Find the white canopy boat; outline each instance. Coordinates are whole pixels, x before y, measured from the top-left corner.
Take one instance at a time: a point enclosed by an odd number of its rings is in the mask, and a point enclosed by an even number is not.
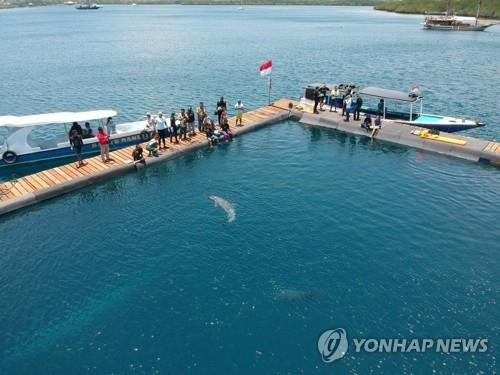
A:
[[[381,115],[384,119],[388,119],[409,125],[412,125],[434,130],[441,131],[452,132],[461,131],[484,126],[484,123],[478,121],[433,114],[427,114],[423,113],[423,97],[412,92],[408,93],[376,87],[367,87],[360,90],[358,94],[362,96],[367,96],[382,99],[383,109]],[[387,110],[387,100],[392,101],[410,104],[410,112],[405,112],[391,111]],[[375,115],[379,114],[378,108],[362,107],[361,111],[365,113]],[[419,104],[420,108],[419,113],[415,113],[414,105]]]
[[[372,97],[381,100],[382,108],[363,105],[360,112],[375,116],[379,114],[385,120],[406,124],[439,131],[454,132],[461,131],[484,126],[483,122],[454,117],[423,113],[423,96],[417,94],[412,92],[408,93],[376,87],[369,87],[358,89],[354,84],[336,84],[316,83],[308,85],[305,89],[305,95],[301,100],[301,104],[312,107],[314,104],[314,92],[315,88],[325,88],[330,91],[337,86],[340,91],[340,97],[336,99],[332,97],[328,97],[328,105],[335,100],[337,108],[342,108],[342,99],[345,94],[346,88],[349,88],[355,96],[358,95],[362,97]],[[386,107],[388,101],[399,103],[409,104],[409,112],[390,110]],[[350,108],[350,113],[354,112],[357,106],[354,99]],[[419,111],[417,112],[415,106],[419,105]]]
[[[99,110],[84,112],[66,112],[21,116],[0,116],[0,129],[6,134],[3,138],[3,144],[0,144],[0,167],[75,156],[70,144],[68,132],[73,123],[79,123],[84,130],[84,123],[89,122],[93,134],[89,136],[84,136],[82,154],[98,154],[100,150],[96,136],[98,126],[103,127],[110,136],[110,149],[114,150],[149,140],[151,136],[151,129],[148,128],[145,120],[114,125],[111,121],[107,126],[107,119],[115,117],[118,113],[113,110]]]

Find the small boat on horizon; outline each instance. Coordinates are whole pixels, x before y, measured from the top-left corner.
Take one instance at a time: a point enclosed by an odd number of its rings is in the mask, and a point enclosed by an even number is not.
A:
[[[83,112],[66,112],[21,116],[0,116],[0,129],[5,129],[6,133],[0,146],[0,167],[31,163],[46,160],[65,158],[74,156],[74,152],[71,148],[68,135],[69,131],[68,126],[75,122],[79,123],[83,128],[84,122],[89,122],[93,133],[83,138],[82,155],[100,153],[98,141],[96,137],[98,126],[103,127],[109,135],[111,151],[149,140],[151,136],[151,130],[147,126],[146,120],[119,124],[106,123],[107,119],[115,117],[118,113],[113,110],[99,110]],[[56,126],[64,126],[64,132],[56,130]],[[54,134],[49,133],[54,130]]]
[[[95,3],[92,3],[88,2],[86,3],[82,3],[78,4],[75,8],[78,10],[96,10],[100,8],[101,6]]]

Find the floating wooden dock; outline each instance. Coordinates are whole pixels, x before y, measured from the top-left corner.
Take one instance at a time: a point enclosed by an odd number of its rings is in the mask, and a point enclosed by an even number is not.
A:
[[[135,145],[110,152],[113,162],[105,164],[101,161],[100,155],[85,159],[86,165],[77,169],[74,162],[35,173],[0,185],[0,215],[91,185],[135,170],[132,154]],[[424,129],[412,126],[392,122],[385,124],[376,135],[376,139],[474,161],[482,161],[500,167],[500,143],[440,132],[444,136],[439,140],[421,137],[413,134]],[[229,119],[232,132],[236,136],[291,117],[305,124],[333,129],[369,138],[370,134],[360,127],[360,121],[345,122],[340,114],[327,111],[313,114],[310,108],[298,108],[298,102],[287,99],[282,99],[272,104],[244,113],[242,127],[235,127],[235,116]],[[168,144],[169,148],[161,151],[159,157],[147,157],[145,166],[154,164],[177,157],[185,153],[209,146],[205,134],[197,134],[176,144]],[[144,167],[139,163],[138,168]],[[445,142],[451,140],[456,143]]]
[[[0,184],[0,215],[46,200],[83,187],[92,185],[98,182],[136,170],[131,156],[136,145],[110,152],[110,157],[113,161],[106,164],[102,162],[100,155],[83,159],[87,164],[77,169],[75,160],[70,163],[25,176],[15,180]],[[230,118],[229,122],[232,132],[236,136],[266,125],[286,119],[291,114],[288,108],[289,100],[284,99],[267,106],[244,113],[242,126],[235,127],[235,117]],[[197,132],[195,136],[189,137],[185,140],[180,140],[178,144],[168,142],[168,149],[159,151],[159,157],[147,157],[145,165],[150,165],[174,158],[180,155],[193,150],[208,147],[208,141],[205,134]],[[143,167],[139,163],[138,168]],[[147,144],[143,144],[144,149]]]
[[[471,161],[487,163],[500,168],[500,144],[496,142],[450,133],[442,132],[438,135],[432,135],[426,129],[397,122],[388,120],[383,122],[383,126],[376,134],[375,139],[437,153],[464,159]],[[330,112],[329,109],[318,114],[313,114],[310,106],[305,105],[301,109],[300,113],[294,112],[295,117],[299,117],[299,122],[309,125],[332,129],[364,137],[371,137],[371,133],[362,128],[360,120],[356,121],[352,119],[352,113],[350,121],[346,122],[341,115],[341,109],[337,112]]]

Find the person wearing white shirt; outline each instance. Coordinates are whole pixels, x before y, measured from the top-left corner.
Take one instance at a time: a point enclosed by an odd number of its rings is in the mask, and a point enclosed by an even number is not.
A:
[[[244,106],[240,99],[235,105],[236,117],[236,126],[241,126],[242,126],[242,122],[243,116]],[[239,125],[238,124],[239,122]]]
[[[332,98],[330,104],[330,112],[331,112],[337,112],[337,102],[340,97],[340,91],[338,87],[339,86],[335,86],[332,92]],[[336,108],[332,111],[332,107]]]
[[[158,116],[155,118],[156,128],[158,133],[159,139],[158,144],[160,149],[162,148],[161,145],[163,142],[163,148],[167,149],[165,138],[166,140],[167,132],[167,124],[166,120],[163,116],[162,112],[158,112]]]

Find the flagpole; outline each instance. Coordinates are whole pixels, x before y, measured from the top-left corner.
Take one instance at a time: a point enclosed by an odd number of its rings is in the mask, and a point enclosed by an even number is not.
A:
[[[268,80],[268,104],[271,104],[271,94],[272,80],[271,75],[269,75]]]

